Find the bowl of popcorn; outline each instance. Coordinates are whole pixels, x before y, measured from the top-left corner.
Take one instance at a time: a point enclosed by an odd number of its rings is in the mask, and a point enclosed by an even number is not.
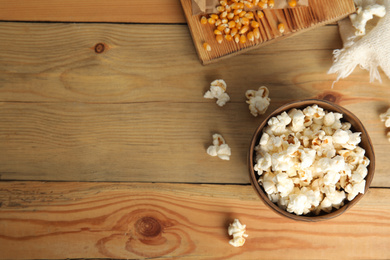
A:
[[[251,141],[248,159],[248,164],[252,186],[266,205],[278,213],[291,219],[302,221],[317,221],[329,219],[340,215],[359,201],[367,191],[373,178],[375,165],[375,159],[374,152],[370,138],[365,128],[358,118],[349,111],[340,106],[326,101],[313,99],[289,103],[277,109],[264,120],[256,130]]]

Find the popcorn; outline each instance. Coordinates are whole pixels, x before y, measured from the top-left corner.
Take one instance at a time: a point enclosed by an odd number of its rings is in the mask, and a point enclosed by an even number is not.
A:
[[[361,36],[366,34],[365,29],[367,21],[373,19],[373,16],[383,17],[386,13],[386,10],[384,5],[375,4],[371,4],[364,7],[360,6],[357,7],[357,13],[355,14],[351,14],[350,17],[352,24],[356,29],[355,34],[357,36]]]
[[[217,104],[222,107],[223,106],[227,103],[230,99],[229,95],[226,93],[225,92],[227,88],[227,85],[225,81],[221,79],[218,79],[211,82],[210,90],[209,90],[204,94],[204,98],[212,99],[215,98],[217,99]]]
[[[336,130],[332,137],[335,144],[346,145],[349,140],[349,134],[348,132],[344,130],[339,129],[337,130]]]
[[[287,114],[291,117],[292,121],[291,131],[296,132],[301,132],[305,127],[305,116],[301,110],[293,109]]]
[[[278,117],[273,117],[268,121],[268,125],[266,128],[265,132],[271,135],[281,135],[287,133],[288,131],[286,127],[291,121],[291,119],[286,112],[281,113],[283,114],[276,116]]]
[[[358,183],[350,184],[349,184],[345,187],[345,191],[348,193],[348,197],[347,197],[350,202],[352,200],[360,193],[364,194],[365,189],[365,185],[366,181],[364,180]]]
[[[211,137],[213,137],[213,145],[209,146],[207,150],[207,153],[212,156],[218,156],[220,159],[225,160],[230,160],[231,153],[231,149],[230,148],[226,143],[223,137],[219,134],[215,134]]]
[[[256,117],[259,115],[264,114],[268,108],[270,104],[269,91],[265,86],[261,86],[257,91],[253,90],[247,90],[245,95],[247,99],[246,103],[249,104],[249,109],[252,115]]]
[[[338,182],[340,178],[340,174],[338,172],[330,170],[325,175],[323,179],[324,180],[324,184],[328,186],[334,185]]]
[[[380,118],[382,122],[384,122],[386,127],[390,127],[390,108],[384,113],[380,114]]]
[[[262,185],[270,200],[286,211],[299,215],[313,213],[330,212],[343,206],[346,200],[352,200],[360,193],[364,193],[366,176],[368,172],[367,167],[371,161],[365,156],[365,150],[359,146],[361,140],[360,133],[351,132],[351,124],[347,122],[342,122],[343,115],[335,112],[328,112],[314,104],[303,109],[293,109],[271,118],[265,128],[258,144],[255,148],[256,154],[256,163],[254,167],[259,176],[258,182]]]
[[[235,247],[239,247],[244,245],[245,241],[245,238],[249,236],[246,234],[245,233],[246,229],[246,225],[242,225],[239,221],[238,219],[234,219],[234,222],[231,224],[229,224],[228,231],[229,236],[233,236],[233,240],[232,238],[228,243]]]
[[[300,215],[309,213],[311,208],[313,207],[317,207],[322,199],[322,198],[319,191],[315,191],[305,187],[301,189],[296,191],[298,193],[294,193],[290,195],[289,196],[289,202],[286,210],[291,213],[296,213],[294,214]]]
[[[269,171],[270,168],[272,164],[271,163],[271,155],[267,153],[264,156],[264,157],[258,159],[257,162],[257,163],[254,167],[255,170],[260,174],[261,172],[261,175],[263,171]]]
[[[366,167],[362,164],[361,163],[353,173],[351,177],[352,177],[352,181],[355,183],[359,183],[362,182],[367,175],[368,171]]]
[[[289,195],[292,191],[294,188],[294,184],[292,180],[287,174],[283,173],[280,173],[276,175],[276,186],[277,190],[280,194],[280,196],[285,197]]]
[[[313,163],[316,157],[316,151],[311,149],[304,148],[303,150],[300,150],[301,155],[300,160],[301,158],[301,168],[304,169],[309,168]]]

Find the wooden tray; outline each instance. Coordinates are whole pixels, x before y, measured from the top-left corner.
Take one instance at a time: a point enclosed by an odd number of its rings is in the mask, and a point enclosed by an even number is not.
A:
[[[229,42],[225,40],[220,44],[218,44],[213,33],[214,25],[202,25],[200,22],[201,15],[192,15],[191,0],[181,0],[181,2],[199,59],[205,65],[230,56],[259,47],[296,34],[342,19],[355,11],[354,0],[309,0],[309,7],[304,7],[285,9],[264,9],[265,17],[260,20],[256,18],[260,25],[261,37],[253,42],[248,41],[244,44],[238,44],[233,41]],[[284,34],[280,33],[276,26],[280,23],[284,23],[286,28]],[[209,52],[202,47],[204,42],[208,42],[213,50]]]

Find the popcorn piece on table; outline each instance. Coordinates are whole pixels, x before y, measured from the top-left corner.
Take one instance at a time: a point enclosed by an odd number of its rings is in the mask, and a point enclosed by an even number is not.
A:
[[[268,108],[270,104],[269,91],[265,86],[261,86],[257,91],[253,90],[247,90],[245,95],[247,99],[246,103],[249,104],[249,109],[252,115],[256,117],[259,115],[264,114]]]
[[[368,172],[367,167],[371,161],[365,156],[365,150],[358,146],[361,141],[359,132],[352,132],[350,123],[341,121],[343,114],[326,111],[314,104],[303,109],[291,109],[288,113],[284,112],[277,116],[271,118],[268,122],[268,126],[264,128],[259,144],[255,147],[256,155],[256,163],[254,167],[259,176],[258,182],[262,185],[270,200],[286,211],[299,215],[311,213],[318,214],[322,211],[331,212],[333,208],[341,208],[346,200],[351,200],[360,193],[364,193],[366,176]]]
[[[226,143],[223,137],[219,134],[215,134],[211,137],[213,137],[213,145],[209,146],[207,150],[207,153],[212,156],[218,156],[220,159],[225,160],[230,160],[231,153],[231,149],[230,148]]]
[[[355,34],[357,36],[361,36],[366,34],[366,30],[365,28],[368,21],[372,19],[374,15],[380,17],[384,17],[386,13],[386,9],[385,6],[377,4],[372,4],[364,7],[360,6],[358,6],[356,14],[351,14],[350,17],[352,24],[356,29]]]
[[[217,104],[222,107],[223,106],[227,103],[230,99],[229,95],[225,92],[227,88],[227,85],[225,81],[221,79],[218,79],[211,82],[210,89],[204,94],[204,98],[211,99],[216,98],[217,100]]]
[[[245,241],[245,238],[249,236],[246,234],[245,233],[246,229],[246,225],[241,224],[239,220],[238,219],[234,219],[234,222],[230,224],[229,223],[228,232],[229,236],[233,236],[233,240],[232,238],[228,243],[235,247],[239,247],[244,245]]]
[[[384,113],[380,114],[380,118],[382,122],[384,122],[386,127],[390,127],[390,108]]]

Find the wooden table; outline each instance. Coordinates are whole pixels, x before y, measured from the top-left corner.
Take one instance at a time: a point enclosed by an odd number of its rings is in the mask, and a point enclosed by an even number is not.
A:
[[[0,259],[113,258],[140,259],[279,259],[283,258],[300,259],[390,258],[390,196],[389,157],[390,145],[385,136],[386,130],[379,117],[390,105],[390,80],[382,73],[383,83],[369,83],[368,72],[357,68],[352,75],[330,87],[337,76],[326,74],[332,63],[332,50],[342,47],[337,24],[325,26],[265,47],[203,67],[198,59],[178,0],[146,0],[142,2],[127,0],[48,1],[0,0],[0,136]],[[351,210],[332,220],[316,223],[298,223],[275,214],[260,201],[250,184],[246,161],[250,139],[256,127],[267,115],[255,118],[249,112],[245,97],[246,89],[256,89],[262,85],[269,87],[272,101],[267,113],[290,101],[309,98],[327,99],[343,106],[357,115],[366,127],[372,139],[376,154],[376,173],[368,194]],[[231,101],[223,108],[202,97],[211,81],[219,78],[226,80]],[[214,132],[222,133],[232,150],[231,161],[225,161],[206,155],[206,149]],[[236,217],[247,226],[248,240],[242,248],[234,248],[228,244],[227,226]]]

